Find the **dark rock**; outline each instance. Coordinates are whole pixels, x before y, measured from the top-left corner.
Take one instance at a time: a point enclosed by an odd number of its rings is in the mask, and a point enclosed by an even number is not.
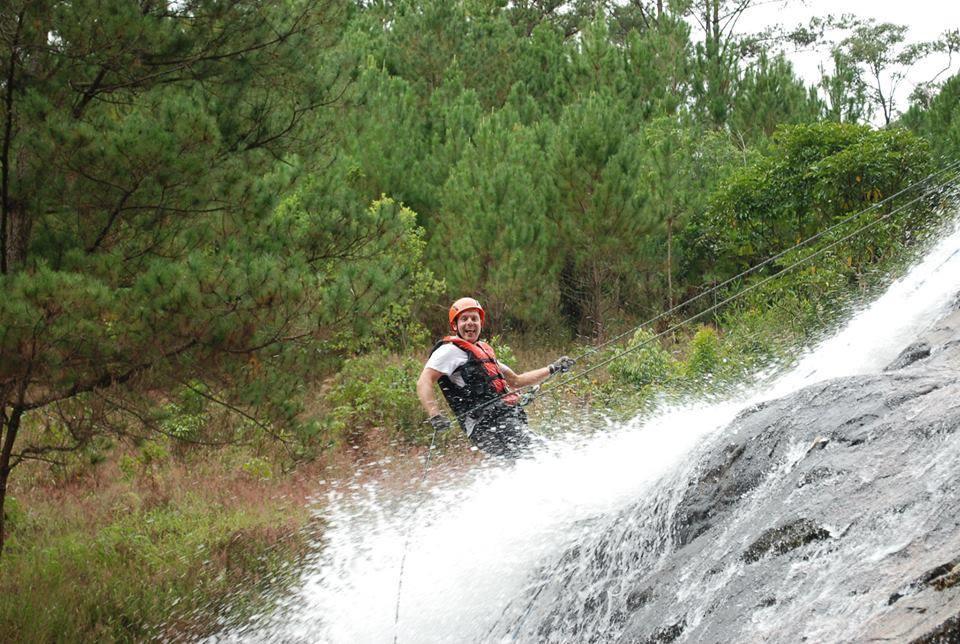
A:
[[[943,591],[956,585],[960,580],[960,556],[948,562],[940,565],[928,571],[911,585],[915,587],[931,586],[939,591]]]
[[[933,580],[932,585],[936,590],[941,591],[951,588],[960,583],[960,565],[953,568],[950,572]]]
[[[799,519],[785,525],[767,530],[741,554],[741,560],[748,563],[754,563],[769,553],[781,555],[801,547],[815,541],[821,541],[830,538],[830,532],[809,519]]]
[[[957,644],[960,640],[960,613],[948,619],[926,634],[911,641],[911,644]]]
[[[686,626],[686,620],[681,620],[668,627],[657,629],[650,637],[645,640],[648,644],[668,644],[674,641],[682,635]]]
[[[650,602],[653,597],[652,589],[646,588],[647,589],[631,591],[628,596],[626,602],[626,607],[629,612],[632,612],[640,608]]]
[[[890,371],[898,370],[913,364],[918,361],[929,357],[932,349],[927,341],[920,341],[906,347],[891,364],[883,370]]]
[[[636,642],[833,641],[960,642],[960,458],[960,310],[947,317],[912,345],[916,360],[882,373],[830,380],[745,410],[700,453],[617,516],[596,519],[587,538],[542,570],[541,578],[489,638],[549,642]]]
[[[807,485],[827,480],[837,474],[832,470],[826,467],[815,467],[804,473],[797,482],[797,487],[801,488]]]

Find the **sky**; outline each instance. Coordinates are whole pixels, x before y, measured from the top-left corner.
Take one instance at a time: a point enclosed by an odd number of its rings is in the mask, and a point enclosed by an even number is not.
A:
[[[758,31],[770,24],[780,23],[789,26],[808,23],[811,17],[850,13],[863,17],[874,18],[878,23],[889,22],[908,26],[907,42],[916,42],[935,39],[948,29],[960,29],[960,0],[788,0],[757,0],[756,4],[747,11],[738,23],[739,31],[745,32]],[[912,68],[896,91],[897,105],[900,110],[908,108],[908,97],[917,83],[931,80],[942,69],[948,65],[947,56],[938,54]],[[816,83],[820,77],[818,69],[821,62],[828,60],[829,51],[787,52],[798,74],[808,83]],[[943,81],[960,71],[960,54],[955,54],[949,70],[937,79]]]

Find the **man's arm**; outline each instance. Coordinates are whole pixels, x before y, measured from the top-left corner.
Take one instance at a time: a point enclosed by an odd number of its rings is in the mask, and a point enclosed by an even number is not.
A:
[[[526,386],[538,384],[547,378],[550,374],[550,368],[549,366],[525,372],[518,375],[505,365],[501,365],[501,370],[508,385],[514,389]]]
[[[507,383],[510,387],[515,389],[520,387],[539,384],[549,377],[552,373],[566,373],[573,367],[576,361],[567,356],[563,356],[546,367],[530,371],[517,375],[505,365],[500,364],[501,370]]]
[[[428,418],[433,417],[441,413],[439,404],[436,399],[435,392],[436,382],[445,374],[430,367],[425,366],[418,379],[416,388],[418,397],[427,414]]]

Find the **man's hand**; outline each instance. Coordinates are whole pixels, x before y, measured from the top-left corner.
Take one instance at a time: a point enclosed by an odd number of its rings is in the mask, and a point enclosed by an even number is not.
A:
[[[564,373],[568,372],[575,364],[575,360],[567,356],[563,356],[548,366],[551,375],[557,373],[557,372]]]
[[[435,432],[439,433],[450,429],[452,423],[442,414],[436,414],[428,419],[428,423],[432,426]]]

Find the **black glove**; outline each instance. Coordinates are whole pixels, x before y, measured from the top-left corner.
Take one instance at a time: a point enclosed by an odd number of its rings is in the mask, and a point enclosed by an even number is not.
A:
[[[451,422],[442,414],[436,414],[428,419],[428,423],[432,426],[435,432],[442,432],[451,428]]]
[[[548,366],[551,375],[558,372],[565,373],[571,369],[575,365],[575,360],[567,356],[563,356]]]

